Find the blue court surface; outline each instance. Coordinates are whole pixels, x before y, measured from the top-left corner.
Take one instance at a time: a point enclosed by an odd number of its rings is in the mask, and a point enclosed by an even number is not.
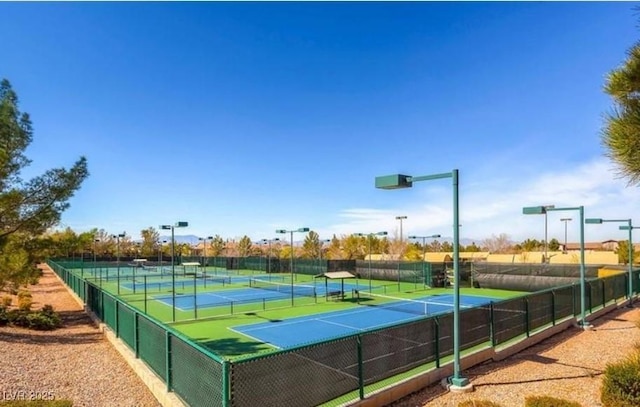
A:
[[[356,308],[287,319],[285,320],[237,326],[230,329],[256,340],[281,348],[288,348],[370,330],[423,318],[429,315],[434,315],[453,311],[453,294],[422,297],[412,301],[404,301],[392,302],[376,306],[361,306]],[[499,299],[489,297],[469,296],[460,296],[460,302],[461,308],[470,308],[488,304]]]
[[[214,292],[198,293],[195,297],[193,294],[189,295],[176,295],[175,300],[176,309],[183,310],[193,310],[197,304],[198,308],[222,306],[228,306],[232,303],[236,304],[257,302],[290,298],[290,293],[280,292],[276,291],[262,290],[248,288],[246,289],[227,290]],[[171,307],[173,299],[171,294],[167,295],[155,296],[153,298]]]
[[[175,304],[177,309],[184,310],[190,310],[196,307],[200,308],[222,306],[228,306],[233,302],[234,304],[251,303],[266,301],[279,300],[291,298],[291,286],[286,284],[277,285],[278,290],[255,288],[247,288],[223,290],[208,292],[198,292],[195,296],[191,293],[179,294],[175,296]],[[310,286],[294,285],[294,295],[300,297],[313,297],[314,293],[318,296],[323,296],[327,293],[325,289],[324,285]],[[174,297],[170,294],[165,294],[152,297],[168,306],[172,306]],[[364,289],[364,285],[348,284],[344,283],[345,292],[354,289]],[[328,288],[331,291],[337,288],[330,284]],[[176,285],[177,289],[181,286]]]

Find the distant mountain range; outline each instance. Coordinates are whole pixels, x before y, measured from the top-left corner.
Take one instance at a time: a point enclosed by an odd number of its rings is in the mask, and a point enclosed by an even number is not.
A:
[[[199,237],[194,235],[175,235],[174,237],[175,243],[181,243],[179,244],[186,243],[191,245],[195,245],[199,243]],[[171,240],[171,236],[169,235],[167,236],[160,236],[159,239],[161,241],[165,241],[170,242]]]

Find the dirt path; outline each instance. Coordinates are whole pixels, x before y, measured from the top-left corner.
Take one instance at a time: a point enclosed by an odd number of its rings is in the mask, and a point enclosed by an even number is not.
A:
[[[578,328],[571,328],[503,361],[482,364],[462,373],[475,385],[475,392],[463,394],[446,393],[438,384],[405,398],[392,405],[396,407],[418,406],[441,407],[456,407],[460,401],[486,399],[498,403],[504,407],[523,407],[526,395],[548,395],[578,402],[584,407],[600,407],[600,391],[602,376],[607,364],[623,359],[640,343],[640,329],[635,325],[640,319],[640,308],[621,308],[592,321],[595,328],[593,331],[584,331]]]
[[[58,330],[38,332],[21,328],[0,327],[0,400],[37,396],[49,398],[73,400],[73,406],[160,406],[147,388],[106,340],[103,335],[48,267],[44,266],[44,274],[38,285],[28,287],[33,297],[33,308],[37,309],[46,304],[50,304],[62,315],[64,326]]]

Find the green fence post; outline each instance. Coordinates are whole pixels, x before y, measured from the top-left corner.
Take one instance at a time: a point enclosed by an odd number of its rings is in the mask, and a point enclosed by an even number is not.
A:
[[[529,337],[530,335],[530,322],[529,303],[528,298],[525,297],[524,299],[525,303],[525,320],[526,336]]]
[[[231,383],[230,378],[231,374],[230,369],[231,365],[230,362],[226,360],[222,362],[222,406],[227,407],[231,405]]]
[[[358,369],[359,393],[360,400],[364,400],[364,377],[363,364],[362,341],[362,336],[358,335],[356,339],[357,341],[357,347]]]
[[[552,325],[555,326],[556,322],[556,313],[555,306],[556,302],[555,295],[555,291],[551,291],[552,297],[551,295],[552,314]]]
[[[490,303],[490,338],[492,347],[496,346],[495,332],[494,315],[494,305],[493,301],[491,302]]]
[[[166,375],[167,392],[170,392],[172,390],[171,363],[171,342],[170,340],[171,334],[169,331],[165,331],[166,333],[165,339],[166,351],[166,357],[165,366],[166,372],[165,377]]]
[[[592,284],[590,281],[588,285],[589,287],[588,295],[589,303],[589,313],[592,313],[593,311],[592,291]]]
[[[138,360],[139,358],[139,331],[138,316],[139,316],[138,312],[134,312],[134,321],[133,319],[134,325],[134,348],[135,356]]]
[[[604,308],[607,301],[606,296],[606,288],[605,281],[603,280],[601,280],[602,292],[602,304],[603,308]]]
[[[119,300],[116,299],[115,302],[114,306],[115,310],[115,328],[116,338],[119,338]]]
[[[435,362],[436,364],[436,368],[440,368],[440,358],[439,339],[440,335],[439,328],[439,319],[440,318],[436,317],[434,319],[435,323],[435,327],[434,331],[435,337],[435,350],[436,358]]]

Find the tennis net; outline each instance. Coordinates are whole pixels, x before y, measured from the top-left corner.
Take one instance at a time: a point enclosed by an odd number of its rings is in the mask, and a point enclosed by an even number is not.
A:
[[[294,296],[316,297],[316,289],[314,286],[302,285],[295,285],[270,281],[260,280],[262,279],[249,278],[249,286],[253,288],[279,292],[280,293],[290,295],[292,292]]]
[[[402,298],[389,296],[361,291],[358,291],[353,293],[360,305],[377,307],[390,310],[420,315],[433,315],[451,312],[454,307],[453,303]],[[473,307],[460,305],[462,310]]]

